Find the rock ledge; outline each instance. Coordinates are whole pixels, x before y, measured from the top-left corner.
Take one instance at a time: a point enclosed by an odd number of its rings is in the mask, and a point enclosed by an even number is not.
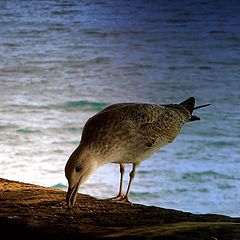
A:
[[[150,206],[135,204],[131,206],[119,203],[115,203],[108,200],[99,200],[93,197],[87,195],[79,194],[74,209],[68,209],[65,204],[65,192],[60,190],[33,185],[4,179],[0,179],[0,227],[2,236],[6,236],[10,239],[66,239],[90,239],[108,237],[114,237],[128,239],[189,239],[205,239],[211,240],[240,239],[240,218],[232,218],[227,216],[207,214],[203,215],[199,215],[190,213]]]

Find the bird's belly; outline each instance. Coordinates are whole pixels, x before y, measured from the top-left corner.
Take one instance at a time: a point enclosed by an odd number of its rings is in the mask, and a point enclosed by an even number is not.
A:
[[[152,155],[161,147],[169,143],[167,138],[162,138],[156,139],[150,144],[144,139],[142,135],[137,134],[133,134],[130,132],[123,134],[116,134],[116,132],[111,132],[106,135],[100,135],[98,139],[92,145],[92,146],[96,153],[101,159],[101,165],[111,162],[114,163],[139,163],[144,160],[148,158]]]
[[[122,147],[119,146],[119,148],[114,150],[111,155],[110,157],[111,161],[109,162],[118,163],[139,163],[144,160],[145,160],[155,153],[160,147],[165,145],[167,144],[157,144],[157,142],[154,146],[150,147],[146,147],[144,144],[140,143],[139,144],[135,144]]]

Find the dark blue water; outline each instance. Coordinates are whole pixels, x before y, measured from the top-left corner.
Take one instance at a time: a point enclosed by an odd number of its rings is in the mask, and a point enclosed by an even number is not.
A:
[[[188,124],[178,138],[170,145],[165,147],[140,166],[130,196],[133,202],[155,205],[200,213],[219,213],[239,217],[240,181],[240,123],[239,119],[240,81],[240,26],[240,3],[236,1],[75,1],[64,1],[0,1],[0,138],[0,171],[1,177],[45,185],[65,188],[67,183],[63,173],[64,166],[73,149],[77,146],[85,121],[96,112],[109,104],[119,102],[139,102],[164,103],[179,102],[190,96],[196,96],[197,104],[212,103],[213,106],[197,111],[202,121]],[[98,170],[80,190],[98,197],[109,197],[117,193],[118,183],[118,166],[109,164]]]

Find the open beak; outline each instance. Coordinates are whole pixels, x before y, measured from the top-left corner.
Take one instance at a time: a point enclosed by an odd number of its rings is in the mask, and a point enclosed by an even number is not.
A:
[[[196,121],[196,120],[200,120],[200,118],[194,115],[191,115],[190,120],[189,118],[189,122]],[[202,105],[194,107],[193,111],[194,110],[198,109],[212,105],[210,104],[205,104],[203,105]]]
[[[78,181],[76,185],[73,187],[72,188],[68,187],[68,190],[66,195],[66,199],[67,205],[69,208],[73,207],[76,201],[77,194],[79,187],[79,185],[80,181]]]

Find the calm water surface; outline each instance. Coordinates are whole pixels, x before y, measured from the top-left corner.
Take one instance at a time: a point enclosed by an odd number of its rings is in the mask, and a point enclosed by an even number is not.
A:
[[[145,102],[162,104],[181,101],[190,96],[196,96],[197,104],[212,103],[211,107],[197,111],[202,121],[187,124],[180,135],[172,144],[165,147],[140,166],[132,187],[130,198],[134,202],[201,213],[215,213],[239,216],[240,196],[240,119],[239,115],[240,87],[240,27],[240,5],[238,1],[201,1],[170,1],[101,1],[13,1],[0,2],[0,149],[0,177],[66,189],[67,182],[64,176],[64,166],[70,154],[78,144],[85,121],[95,113],[110,104],[118,102]],[[119,170],[117,165],[109,164],[98,170],[79,191],[101,198],[114,196],[118,192]],[[125,186],[129,179],[126,173]]]

